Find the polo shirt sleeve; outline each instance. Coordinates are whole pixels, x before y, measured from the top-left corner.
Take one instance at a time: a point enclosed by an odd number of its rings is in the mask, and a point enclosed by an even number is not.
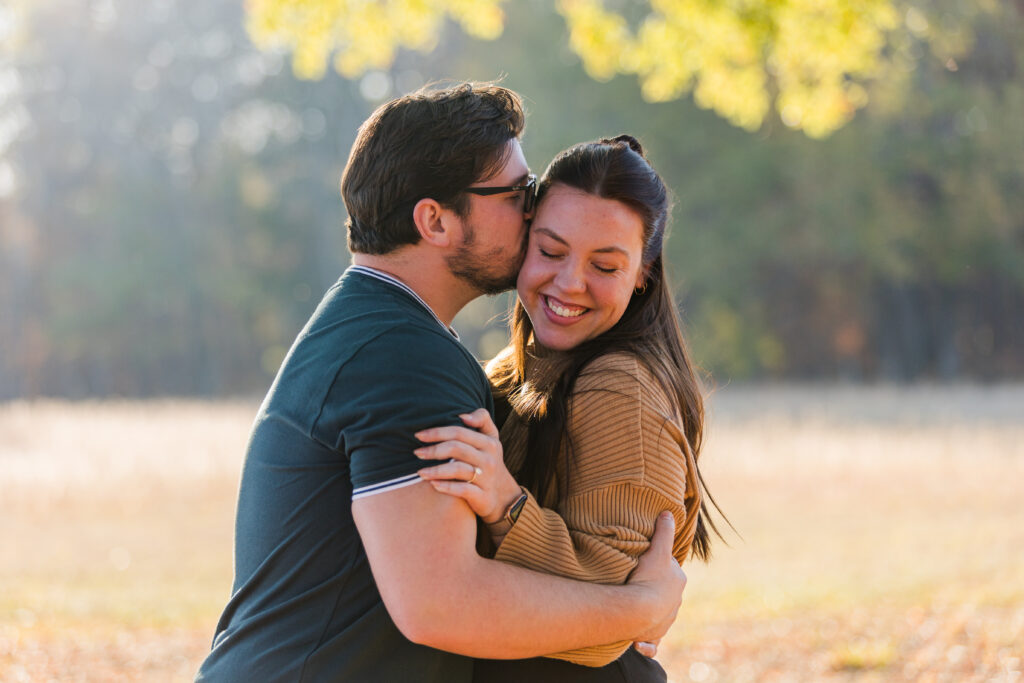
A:
[[[346,414],[336,417],[325,413],[321,418],[327,433],[340,433],[339,449],[348,457],[354,500],[420,482],[417,472],[426,465],[411,452],[424,444],[413,437],[416,432],[431,427],[462,424],[459,415],[484,407],[493,413],[493,403],[486,378],[477,362],[461,345],[442,330],[426,330],[412,324],[387,331],[366,344],[352,356],[339,373],[325,406],[347,405]],[[337,418],[337,432],[326,424]]]

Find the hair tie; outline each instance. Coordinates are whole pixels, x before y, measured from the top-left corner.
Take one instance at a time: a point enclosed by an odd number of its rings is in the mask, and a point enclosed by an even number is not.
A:
[[[601,140],[602,143],[607,144],[624,144],[644,158],[644,152],[641,143],[634,137],[628,134],[621,134],[612,138],[606,138]]]

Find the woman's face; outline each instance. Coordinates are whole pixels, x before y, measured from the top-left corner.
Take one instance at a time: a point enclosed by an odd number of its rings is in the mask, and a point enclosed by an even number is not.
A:
[[[538,207],[530,231],[526,257],[517,281],[518,295],[533,325],[536,342],[549,349],[567,350],[596,337],[616,324],[626,309],[634,289],[642,284],[643,276],[641,267],[643,222],[639,214],[621,202],[602,198],[556,183],[551,187]]]

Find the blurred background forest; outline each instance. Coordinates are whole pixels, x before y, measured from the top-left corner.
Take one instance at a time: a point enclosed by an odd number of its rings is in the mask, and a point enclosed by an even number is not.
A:
[[[776,52],[760,86],[755,68],[740,69],[733,80],[711,70],[687,75],[669,33],[642,33],[647,3],[607,1],[604,15],[593,2],[516,1],[469,3],[435,26],[417,19],[392,56],[383,37],[364,31],[363,56],[341,53],[331,69],[329,41],[302,24],[297,40],[273,21],[282,3],[215,3],[200,0],[26,0],[0,2],[0,398],[260,394],[321,295],[347,265],[338,181],[358,124],[383,100],[437,79],[503,79],[526,97],[530,114],[523,149],[536,172],[559,150],[580,140],[627,131],[640,137],[676,196],[669,260],[696,358],[721,383],[734,380],[816,379],[834,381],[999,380],[1024,378],[1024,2],[973,0],[835,3],[839,8],[866,7],[876,14],[875,33],[863,36],[841,23],[831,36],[770,12],[787,3],[650,3],[691,10],[709,36],[723,26],[713,7],[740,14],[747,29],[777,38],[789,30],[791,63]],[[504,299],[474,303],[455,322],[471,350],[485,358],[502,344]],[[800,90],[789,76],[814,65],[838,80]]]

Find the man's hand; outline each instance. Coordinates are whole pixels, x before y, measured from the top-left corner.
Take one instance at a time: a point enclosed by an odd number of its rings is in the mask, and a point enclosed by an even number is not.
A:
[[[670,512],[662,512],[658,517],[650,547],[640,558],[637,566],[632,573],[627,584],[651,592],[652,619],[650,628],[637,636],[635,640],[639,642],[657,643],[667,632],[675,620],[681,601],[682,593],[687,581],[686,576],[672,554],[674,539],[674,518]]]

